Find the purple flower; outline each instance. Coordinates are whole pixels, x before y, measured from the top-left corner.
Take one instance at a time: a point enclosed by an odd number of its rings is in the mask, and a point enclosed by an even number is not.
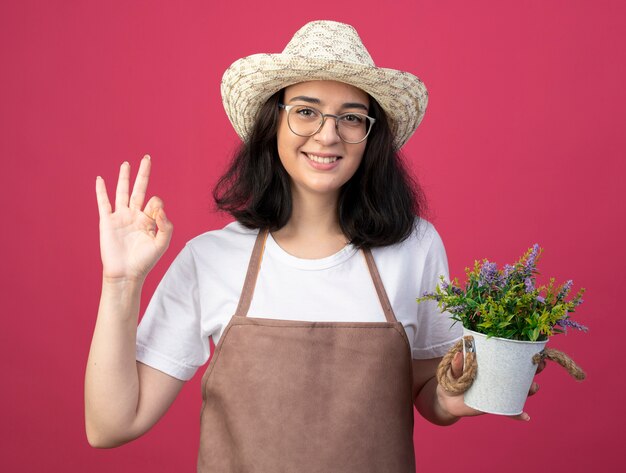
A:
[[[463,290],[460,288],[455,286],[451,286],[451,288],[452,292],[456,295],[461,295],[463,294]]]
[[[539,250],[539,246],[536,242],[532,248],[532,250],[527,258],[525,263],[525,267],[528,272],[530,272],[535,268],[536,260]]]
[[[562,327],[563,327],[566,331],[568,326],[569,327],[586,332],[588,331],[588,328],[574,321],[569,319],[566,314],[566,316],[556,322],[556,324]]]
[[[558,297],[556,298],[561,300],[565,298],[571,290],[573,284],[573,280],[568,280],[562,287],[557,296]]]
[[[529,277],[527,277],[524,282],[525,284],[527,294],[528,293],[532,292],[535,288],[534,289],[534,284],[533,280]]]
[[[466,305],[463,304],[455,306],[445,308],[448,311],[455,314],[463,313],[466,309]]]
[[[442,299],[442,295],[432,292],[425,291],[422,297],[428,298],[432,298],[436,300],[436,301],[440,301]]]
[[[492,287],[491,286],[500,284],[500,276],[498,272],[496,263],[492,263],[485,261],[482,266],[479,275],[478,283],[479,287],[486,286]]]
[[[503,270],[503,276],[506,278],[514,272],[515,266],[507,264],[506,264]]]
[[[541,296],[538,295],[536,298],[537,301],[541,303],[545,303],[545,298]]]
[[[448,281],[444,280],[440,283],[441,290],[446,291],[448,288],[450,284]]]

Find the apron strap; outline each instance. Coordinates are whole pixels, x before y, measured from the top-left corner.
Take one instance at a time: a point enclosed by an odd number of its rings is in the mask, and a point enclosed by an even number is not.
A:
[[[269,230],[266,228],[260,230],[257,236],[250,259],[244,284],[235,315],[236,316],[246,317],[250,306],[260,267]],[[397,321],[372,254],[371,250],[363,248],[363,253],[381,305],[387,322],[395,322]]]
[[[383,284],[374,259],[370,249],[364,247],[363,252],[371,276],[381,305],[387,321],[390,322],[396,322],[397,320]]]
[[[269,233],[268,229],[261,229],[259,232],[254,245],[242,291],[239,301],[235,316],[239,316],[246,317],[250,306],[264,251],[266,240]]]

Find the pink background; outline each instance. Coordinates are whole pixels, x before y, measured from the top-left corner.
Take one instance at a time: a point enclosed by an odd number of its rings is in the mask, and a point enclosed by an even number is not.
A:
[[[0,111],[2,287],[0,465],[1,471],[193,471],[195,467],[200,403],[199,375],[188,383],[166,417],[148,435],[120,449],[101,451],[89,448],[83,431],[83,375],[99,299],[100,269],[94,183],[100,173],[112,188],[120,162],[128,159],[135,168],[144,152],[153,156],[152,192],[161,196],[176,228],[170,250],[149,277],[144,294],[144,306],[167,266],[188,239],[204,231],[221,227],[229,218],[214,214],[210,192],[237,142],[221,105],[219,86],[222,73],[237,57],[259,52],[280,52],[293,33],[308,20],[326,18],[354,24],[378,65],[410,71],[424,79],[431,96],[424,122],[403,151],[427,191],[432,209],[431,217],[446,242],[452,275],[458,275],[476,258],[486,257],[502,264],[512,261],[536,241],[545,248],[542,273],[589,289],[576,319],[590,327],[590,332],[556,336],[549,344],[570,354],[589,374],[580,385],[553,363],[538,378],[542,390],[525,405],[532,418],[527,424],[496,416],[465,419],[451,428],[436,427],[416,417],[415,442],[419,471],[548,471],[563,472],[614,471],[624,458],[625,382],[619,363],[626,316],[616,300],[625,287],[625,200],[617,182],[625,178],[625,54],[626,9],[622,1],[424,1],[382,2],[346,1],[282,2],[269,0],[248,5],[230,1],[1,2],[0,11]]]

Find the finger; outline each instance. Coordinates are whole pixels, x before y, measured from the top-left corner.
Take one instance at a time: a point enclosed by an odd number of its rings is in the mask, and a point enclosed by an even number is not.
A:
[[[516,420],[524,421],[528,421],[530,420],[530,416],[525,412],[522,412],[521,414],[514,416],[507,416],[510,418]]]
[[[112,211],[111,205],[108,197],[104,180],[101,176],[97,176],[96,181],[96,195],[98,207],[99,215],[101,219],[104,215],[109,215]]]
[[[143,205],[145,197],[150,174],[151,164],[150,155],[145,155],[142,159],[140,165],[130,198],[130,202],[129,207],[140,210]]]
[[[164,205],[163,201],[157,196],[154,196],[150,198],[143,211],[143,213],[155,221],[159,209],[163,209]]]
[[[156,218],[158,229],[155,240],[158,246],[164,250],[169,246],[169,244],[173,230],[173,225],[167,218],[164,210],[161,206],[157,211]]]
[[[461,415],[465,417],[474,416],[478,416],[486,414],[486,412],[475,409],[470,407],[465,404],[464,411]]]
[[[537,374],[544,370],[547,364],[545,360],[546,359],[542,359],[538,365],[538,367],[536,373]]]
[[[128,206],[129,192],[129,186],[130,164],[127,162],[125,162],[121,165],[120,170],[116,191],[115,209],[117,210]]]
[[[454,357],[451,364],[451,370],[453,378],[459,378],[463,373],[463,356],[461,352],[457,352]]]
[[[528,396],[532,396],[532,395],[536,394],[539,389],[539,387],[538,383],[534,382],[533,382],[529,390]]]

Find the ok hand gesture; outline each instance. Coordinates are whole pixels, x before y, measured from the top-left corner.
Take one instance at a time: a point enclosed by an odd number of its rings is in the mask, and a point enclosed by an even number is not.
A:
[[[168,247],[174,226],[166,217],[161,199],[155,196],[151,197],[143,209],[150,172],[151,164],[150,158],[147,154],[142,160],[129,198],[130,176],[130,166],[127,161],[121,165],[115,197],[115,211],[111,207],[104,180],[98,176],[96,183],[96,193],[100,218],[100,243],[103,268],[103,279],[108,280],[133,280],[142,281]]]

